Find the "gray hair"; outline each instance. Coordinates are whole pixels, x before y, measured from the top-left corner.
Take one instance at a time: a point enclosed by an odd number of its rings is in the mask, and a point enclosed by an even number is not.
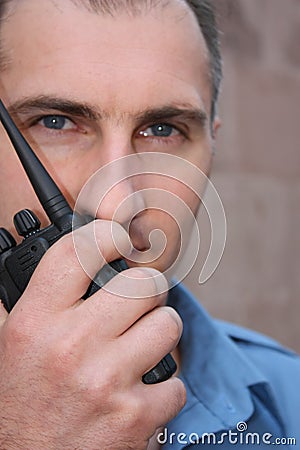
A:
[[[209,54],[210,62],[210,74],[212,95],[211,110],[211,121],[213,121],[216,113],[218,96],[220,89],[220,85],[222,78],[222,62],[219,39],[219,31],[217,26],[214,8],[210,0],[183,0],[185,4],[189,6],[196,18],[206,43]],[[168,4],[171,0],[79,0],[71,0],[76,4],[80,5],[84,4],[85,7],[92,12],[108,14],[112,15],[121,10],[134,14],[138,14],[146,8],[152,8],[156,6],[163,6]],[[0,0],[0,26],[6,11],[6,7],[13,0]],[[0,47],[0,68],[5,66],[6,59]]]

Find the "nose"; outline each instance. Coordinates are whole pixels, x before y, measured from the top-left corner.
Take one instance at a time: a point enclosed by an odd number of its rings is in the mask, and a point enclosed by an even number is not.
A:
[[[133,218],[136,215],[145,208],[145,204],[142,191],[139,187],[138,182],[138,177],[134,175],[131,175],[130,167],[126,167],[129,161],[122,161],[122,163],[112,163],[107,174],[108,185],[110,184],[109,189],[104,193],[96,213],[96,217],[106,220],[112,220],[126,226]]]
[[[139,172],[139,155],[133,152],[131,152],[126,155],[120,156],[116,155],[108,162],[100,167],[87,182],[79,195],[77,203],[77,211],[103,220],[115,221],[121,224],[127,226],[134,217],[145,208],[145,204],[141,182],[142,178]]]

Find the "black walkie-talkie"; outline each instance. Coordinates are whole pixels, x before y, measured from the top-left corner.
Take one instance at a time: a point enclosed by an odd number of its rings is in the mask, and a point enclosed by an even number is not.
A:
[[[25,209],[18,212],[14,217],[14,224],[18,234],[25,238],[18,246],[12,235],[5,228],[0,228],[0,297],[9,313],[24,291],[35,269],[45,252],[62,236],[72,231],[74,213],[60,190],[16,126],[0,99],[0,119],[14,147],[38,198],[51,223],[48,227],[40,230],[40,221],[32,211]],[[119,272],[129,268],[124,260],[119,259],[109,263],[102,268],[91,283],[83,298],[88,298]],[[145,384],[152,384],[167,380],[176,372],[176,364],[171,355],[169,354],[152,369],[144,375],[142,379]],[[83,217],[81,224],[86,223]],[[77,222],[80,223],[80,217]]]

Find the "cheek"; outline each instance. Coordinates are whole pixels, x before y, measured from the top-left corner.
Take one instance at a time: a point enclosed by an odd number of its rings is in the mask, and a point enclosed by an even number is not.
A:
[[[94,158],[87,156],[83,156],[80,158],[74,158],[70,156],[60,160],[51,162],[47,161],[43,161],[50,175],[61,190],[72,208],[74,208],[75,203],[80,192],[87,181],[95,171],[97,167],[97,163]]]
[[[34,211],[39,217],[44,227],[49,221],[45,214],[21,164],[16,156],[13,148],[9,144],[3,146],[1,150],[0,181],[0,196],[1,200],[0,217],[0,226],[7,228],[15,234],[13,226],[13,217],[16,212],[24,208],[28,208]],[[88,161],[74,161],[70,158],[66,158],[58,162],[49,162],[44,155],[40,154],[38,156],[71,205],[74,206],[74,201],[83,185],[92,172],[92,168],[93,164]],[[3,138],[2,142],[6,142]]]
[[[6,228],[16,236],[16,234],[13,225],[13,217],[15,213],[25,208],[29,208],[35,211],[42,220],[43,216],[41,213],[41,207],[24,173],[20,170],[16,169],[11,170],[0,170],[0,177],[1,181],[0,192],[1,200],[0,221],[0,225]]]

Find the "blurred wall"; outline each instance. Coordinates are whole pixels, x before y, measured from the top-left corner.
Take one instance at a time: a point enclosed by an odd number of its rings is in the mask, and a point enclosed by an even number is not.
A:
[[[214,275],[202,286],[198,285],[199,268],[197,264],[186,280],[186,284],[195,292],[202,303],[214,316],[241,324],[273,336],[286,345],[300,351],[300,236],[300,14],[300,0],[215,0],[222,32],[222,44],[224,60],[224,79],[219,111],[223,124],[218,139],[212,179],[222,199],[225,208],[228,225],[227,243],[221,263]]]

